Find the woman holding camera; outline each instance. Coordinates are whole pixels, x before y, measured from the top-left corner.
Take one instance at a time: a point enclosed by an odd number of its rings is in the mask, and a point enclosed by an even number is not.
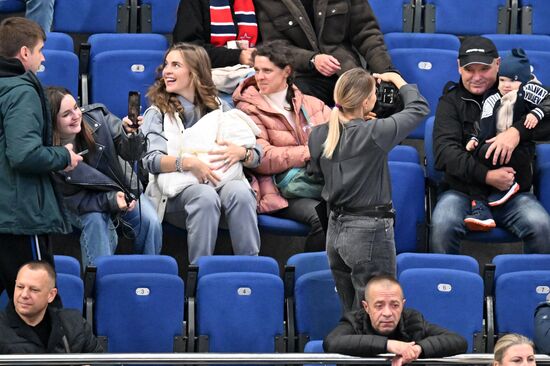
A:
[[[135,252],[142,254],[159,254],[162,246],[162,228],[155,211],[150,202],[143,194],[139,198],[132,195],[138,191],[138,179],[131,166],[126,162],[121,164],[120,159],[128,161],[138,161],[143,153],[143,135],[135,134],[137,130],[127,117],[122,121],[111,113],[101,104],[93,104],[79,108],[74,98],[66,88],[50,87],[46,90],[50,106],[53,124],[53,140],[55,145],[73,144],[76,152],[83,156],[83,160],[76,168],[69,172],[61,171],[56,173],[54,177],[60,183],[64,203],[75,216],[75,225],[82,230],[80,240],[83,267],[94,263],[97,257],[114,254],[118,241],[117,233],[115,227],[117,223],[130,234],[135,241]],[[135,135],[129,137],[130,132]]]
[[[293,168],[304,168],[311,158],[307,144],[311,127],[327,121],[331,110],[320,100],[314,97],[305,95],[293,84],[293,59],[290,50],[281,41],[273,41],[259,46],[253,56],[254,67],[257,74],[243,81],[233,94],[236,107],[250,116],[260,128],[261,132],[257,139],[265,154],[260,164],[254,171],[259,184],[255,186],[258,191],[259,202],[258,207],[260,213],[272,213],[277,216],[301,222],[309,225],[311,229],[306,241],[306,251],[325,251],[325,235],[314,207],[319,204],[319,199],[303,197],[286,198],[282,196],[274,183],[273,176],[286,173]]]
[[[329,123],[313,129],[309,141],[311,157],[311,170],[323,175],[325,183],[322,195],[330,207],[327,237],[327,254],[338,292],[345,311],[361,307],[365,285],[374,273],[395,275],[394,211],[392,207],[391,188],[387,155],[390,150],[404,139],[429,113],[428,103],[420,94],[416,86],[407,84],[399,74],[392,72],[371,75],[362,68],[354,68],[342,74],[336,84],[334,91],[335,106],[331,113]],[[404,105],[404,109],[387,118],[364,120],[372,110],[377,100],[376,79],[394,84]]]

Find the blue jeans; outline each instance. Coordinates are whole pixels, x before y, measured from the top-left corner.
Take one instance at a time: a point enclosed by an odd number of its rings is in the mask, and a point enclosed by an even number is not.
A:
[[[26,12],[25,17],[34,21],[40,25],[45,32],[49,32],[51,29],[53,19],[54,5],[55,0],[25,0],[26,6]]]
[[[395,276],[396,270],[396,254],[394,238],[393,219],[385,218],[377,218],[331,213],[327,232],[327,253],[331,270],[335,281],[337,291],[343,306],[344,312],[361,308],[361,302],[364,298],[364,289],[369,279],[375,274],[389,274]]]
[[[550,253],[550,216],[532,193],[518,193],[502,206],[490,208],[498,226],[507,229],[523,240],[525,253]],[[432,215],[430,242],[431,251],[437,253],[458,254],[460,242],[468,232],[463,221],[465,217],[471,210],[471,200],[466,194],[453,190],[448,190],[441,194]]]
[[[93,212],[81,215],[77,219],[77,226],[82,229],[80,241],[82,256],[82,263],[85,268],[89,264],[94,264],[96,259],[101,256],[114,254],[117,246],[118,240],[116,229],[111,219],[110,213],[100,212]],[[128,227],[134,235],[134,252],[141,254],[159,254],[162,246],[162,227],[155,210],[146,196],[141,195],[140,199],[134,209],[121,215],[121,219]]]

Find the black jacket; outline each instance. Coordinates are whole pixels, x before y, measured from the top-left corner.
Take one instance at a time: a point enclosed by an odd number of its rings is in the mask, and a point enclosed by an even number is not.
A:
[[[51,330],[48,345],[44,345],[33,329],[24,322],[15,311],[13,305],[6,307],[5,311],[0,312],[0,354],[27,354],[50,353],[99,353],[103,352],[101,345],[93,334],[90,326],[77,310],[69,309],[60,309],[53,307],[48,307],[47,311],[51,320]]]
[[[140,132],[131,143],[122,126],[122,121],[108,111],[103,104],[92,104],[82,108],[83,116],[83,123],[87,123],[92,130],[95,143],[95,149],[89,149],[89,153],[84,156],[84,161],[80,162],[76,168],[68,172],[60,171],[55,174],[57,182],[61,185],[65,204],[69,210],[79,215],[91,212],[105,212],[116,213],[120,211],[116,199],[116,192],[121,191],[128,191],[137,192],[138,178],[128,163],[120,161],[119,157],[127,161],[136,161],[140,160],[144,150],[144,137]],[[77,150],[81,151],[88,148],[87,146],[77,146]]]
[[[284,40],[291,50],[295,60],[294,64],[297,73],[307,73],[314,72],[310,63],[311,58],[318,53],[330,54],[340,61],[341,69],[337,74],[339,75],[350,69],[361,66],[360,56],[364,57],[371,72],[382,72],[392,70],[393,66],[385,45],[384,40],[374,13],[367,0],[312,0],[316,22],[312,26],[307,12],[299,0],[255,0],[258,23],[264,41],[279,40]]]
[[[483,97],[471,94],[461,83],[449,83],[438,103],[435,119],[433,137],[435,164],[436,169],[443,170],[445,174],[444,183],[444,189],[450,188],[468,194],[470,184],[485,184],[486,175],[489,169],[480,162],[470,153],[465,148],[466,144],[470,137],[476,134],[481,116]],[[547,120],[548,116],[533,129],[526,129],[521,119],[512,124],[519,132],[521,141],[542,140],[550,138],[550,125]],[[491,95],[498,91],[496,82],[492,89],[487,91],[485,95]]]
[[[462,336],[438,326],[427,322],[418,311],[411,309],[404,309],[397,327],[391,335],[387,336],[379,335],[372,327],[369,316],[364,309],[346,313],[338,326],[329,333],[325,339],[323,345],[325,352],[342,354],[360,357],[371,357],[383,353],[387,353],[386,347],[388,339],[409,342],[413,341],[422,348],[421,358],[436,358],[450,356],[466,352],[467,348],[467,342]]]
[[[216,47],[210,43],[211,34],[211,30],[210,26],[211,22],[210,15],[210,0],[181,0],[178,8],[177,19],[173,32],[173,43],[186,42],[196,44],[204,47],[209,56],[213,68],[237,65],[239,61],[241,50],[237,49],[228,49],[224,47]],[[234,0],[229,0],[230,7],[233,15],[233,6]],[[236,29],[238,24],[235,24]]]

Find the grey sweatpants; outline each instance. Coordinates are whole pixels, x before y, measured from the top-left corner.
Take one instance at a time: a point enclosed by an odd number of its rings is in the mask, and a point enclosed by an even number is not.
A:
[[[199,257],[213,254],[216,242],[218,229],[222,213],[230,233],[234,255],[258,255],[260,247],[260,237],[257,224],[256,199],[252,190],[245,181],[228,181],[219,191],[208,185],[196,184],[188,187],[175,197],[170,199],[167,203],[164,219],[173,225],[187,230],[188,255],[190,264],[196,263]]]

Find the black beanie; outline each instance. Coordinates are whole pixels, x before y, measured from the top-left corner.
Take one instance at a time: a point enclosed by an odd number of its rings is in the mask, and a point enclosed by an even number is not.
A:
[[[514,81],[520,81],[524,83],[528,82],[531,78],[531,66],[529,60],[526,55],[524,50],[520,48],[512,49],[510,54],[508,54],[502,59],[499,70],[499,75],[510,78]]]

